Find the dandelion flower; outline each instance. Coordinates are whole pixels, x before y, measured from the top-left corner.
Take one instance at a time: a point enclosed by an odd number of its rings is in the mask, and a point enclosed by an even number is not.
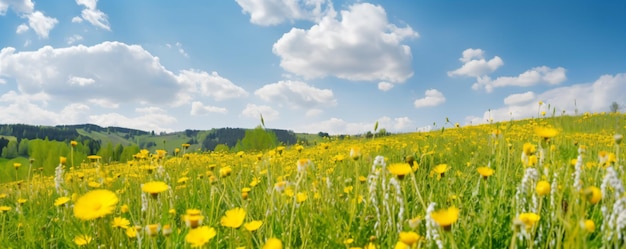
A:
[[[550,193],[551,187],[550,183],[544,180],[540,181],[536,184],[536,193],[540,196],[544,196]]]
[[[588,201],[592,204],[597,204],[602,198],[602,194],[601,190],[597,187],[593,186],[589,186],[591,187],[588,187],[583,190],[583,194],[585,195],[587,201]]]
[[[136,238],[137,236],[137,230],[135,228],[131,227],[130,227],[125,230],[126,237],[127,236],[129,238]]]
[[[56,199],[54,203],[54,206],[60,206],[64,205],[71,200],[70,199],[69,197],[60,197]]]
[[[20,168],[22,166],[21,163],[16,163],[18,162],[14,163],[13,164],[13,165],[16,170]]]
[[[350,154],[349,152],[350,157],[354,160],[358,160],[361,156],[361,152],[360,148],[356,147],[352,147],[350,150]]]
[[[221,217],[220,223],[221,225],[226,227],[237,228],[241,226],[242,225],[245,218],[246,212],[243,208],[234,208],[227,211],[226,210],[225,216]]]
[[[595,226],[596,228],[594,221],[590,219],[585,219],[587,220],[581,221],[581,227],[587,231],[587,232],[591,233],[595,231]]]
[[[486,180],[487,178],[495,173],[495,170],[492,169],[488,167],[478,167],[477,170],[480,175]]]
[[[112,222],[112,227],[115,228],[121,228],[125,229],[129,228],[130,222],[128,219],[121,217],[115,217]]]
[[[417,242],[418,240],[419,242],[420,237],[418,234],[412,231],[408,231],[410,232],[400,232],[399,237],[399,241],[409,246],[411,246]]]
[[[398,179],[402,180],[408,174],[412,172],[411,166],[409,164],[405,163],[394,163],[388,166],[388,171],[392,174],[396,176],[397,176]]]
[[[263,223],[263,222],[259,220],[255,220],[255,221],[248,222],[244,224],[244,228],[249,231],[253,231],[258,230]]]
[[[301,203],[307,200],[308,199],[308,195],[307,194],[303,192],[300,192],[296,194],[296,201],[297,203]]]
[[[230,166],[226,166],[221,168],[220,169],[219,171],[220,177],[225,177],[230,175],[232,171],[232,168]]]
[[[450,208],[433,212],[431,214],[431,218],[447,231],[449,231],[451,227],[451,225],[457,221],[459,214],[459,209],[455,207],[450,207]]]
[[[526,229],[530,229],[532,227],[539,221],[540,217],[540,216],[534,213],[521,213],[518,217],[519,221],[521,221],[526,227]]]
[[[70,144],[72,147],[76,147],[78,144],[78,142],[76,141],[71,141]]]
[[[82,220],[92,220],[103,217],[111,213],[115,210],[115,206],[119,200],[115,193],[111,191],[103,189],[97,189],[89,192],[77,199],[74,206],[73,213],[74,211],[74,216]]]
[[[11,210],[11,207],[7,206],[0,206],[0,213],[5,213],[10,210]]]
[[[263,249],[281,249],[283,248],[283,244],[281,240],[276,238],[271,238],[269,239],[268,239],[262,248]]]
[[[534,130],[536,135],[545,139],[546,140],[556,136],[559,132],[555,129],[550,127],[535,127],[535,129]]]
[[[88,235],[79,235],[75,237],[73,241],[74,241],[75,244],[79,246],[83,246],[88,244],[92,241],[92,237]]]
[[[208,243],[212,238],[216,236],[216,231],[213,227],[203,226],[198,228],[190,230],[188,233],[185,237],[185,241],[191,245],[193,247],[201,247]]]
[[[438,164],[433,170],[434,173],[438,174],[438,179],[439,179],[444,176],[445,172],[446,172],[450,169],[448,165],[446,164]]]
[[[142,184],[141,189],[142,187],[142,191],[150,194],[154,197],[158,196],[159,193],[169,190],[169,186],[165,183],[161,181],[153,181]]]
[[[145,226],[145,231],[149,236],[155,237],[154,236],[158,235],[159,232],[161,228],[161,225],[159,224],[150,224]]]

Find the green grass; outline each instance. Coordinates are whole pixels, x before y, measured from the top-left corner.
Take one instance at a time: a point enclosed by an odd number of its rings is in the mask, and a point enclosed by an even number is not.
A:
[[[86,248],[109,247],[144,248],[190,248],[186,238],[194,229],[186,225],[184,214],[190,209],[200,210],[203,225],[215,229],[216,234],[205,243],[203,248],[260,248],[271,238],[278,238],[285,248],[345,248],[374,246],[378,248],[411,248],[398,246],[402,233],[411,232],[421,236],[414,248],[437,248],[439,242],[446,248],[617,248],[623,244],[616,235],[626,236],[625,230],[616,229],[609,216],[620,214],[614,203],[626,200],[618,185],[623,185],[626,178],[623,172],[624,145],[615,145],[614,134],[624,134],[625,116],[621,114],[590,114],[583,116],[542,118],[445,129],[426,133],[400,134],[370,139],[361,138],[335,139],[307,146],[301,151],[289,145],[283,152],[275,149],[263,152],[227,153],[198,153],[192,149],[183,155],[141,160],[128,164],[101,165],[97,163],[82,165],[80,171],[65,171],[63,184],[57,193],[52,177],[35,175],[29,182],[0,184],[0,207],[5,206],[11,210],[0,214],[0,244],[7,247],[62,248],[77,246],[74,239],[84,234],[92,238]],[[80,201],[99,202],[102,198],[80,199],[95,189],[107,189],[119,200],[103,211],[103,217],[85,221],[74,215],[74,209],[81,210]],[[232,228],[221,225],[226,212],[235,208],[246,210],[242,222],[263,221],[257,231],[248,231],[243,226]],[[590,187],[601,187],[605,177],[613,169],[617,172],[613,187],[604,189],[605,194],[598,203],[591,203],[584,191]],[[387,165],[405,165],[408,156],[415,158],[415,170],[402,178],[374,163],[382,157]],[[429,215],[448,208],[459,208],[458,217],[449,217],[452,223],[448,231]],[[141,138],[156,142],[159,150],[164,138],[167,151],[179,147],[185,136],[173,135]],[[127,218],[131,227],[138,226],[140,239],[127,237],[126,230],[112,227],[113,218]],[[171,188],[152,196],[143,192],[141,184],[158,180]],[[149,236],[144,228],[151,224],[172,227],[172,234]],[[536,147],[536,152],[525,156],[538,158],[536,163],[524,164],[521,159],[525,144]],[[553,127],[559,134],[549,139],[538,137],[535,127]],[[550,183],[550,192],[537,192],[535,188],[539,180]],[[496,172],[485,179],[476,170],[487,165]],[[67,206],[53,206],[54,201],[61,196],[73,197]],[[520,219],[522,213],[532,213],[541,217],[535,223]],[[585,151],[581,156],[583,166],[577,168],[572,163],[582,145]],[[537,175],[522,185],[526,173],[535,170]],[[26,164],[17,170],[19,179],[25,180]],[[591,220],[596,226],[592,232],[580,224]],[[449,169],[441,175],[434,170],[445,163]],[[5,159],[3,171],[16,172]],[[92,207],[108,206],[105,202]],[[17,203],[19,199],[27,200],[22,204]]]

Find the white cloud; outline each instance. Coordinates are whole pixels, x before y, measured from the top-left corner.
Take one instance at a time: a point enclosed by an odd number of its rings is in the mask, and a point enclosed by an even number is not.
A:
[[[73,123],[77,122],[79,116],[89,110],[89,107],[83,104],[77,103],[73,103],[66,106],[58,111],[52,111],[45,108],[50,98],[48,95],[41,93],[31,95],[25,94],[20,94],[14,91],[10,91],[0,96],[0,119],[4,123],[21,123],[45,125],[55,125],[63,123]]]
[[[314,117],[319,115],[323,113],[323,110],[314,108],[307,110],[305,114],[306,117]]]
[[[99,106],[104,108],[108,108],[115,109],[119,108],[119,104],[111,101],[107,99],[103,98],[93,98],[88,100],[88,102]]]
[[[172,48],[175,46],[178,52],[182,55],[187,58],[189,57],[188,53],[182,48],[182,44],[180,42],[176,42],[174,46],[168,43],[166,43],[166,47],[171,49]]]
[[[72,18],[71,21],[73,23],[82,23],[83,19],[77,16],[76,16]]]
[[[58,22],[58,20],[54,18],[46,16],[40,11],[35,11],[35,4],[30,0],[0,0],[0,15],[5,15],[8,9],[11,8],[20,18],[24,18],[28,19],[28,23],[29,27],[26,24],[20,24],[16,29],[16,33],[20,34],[25,32],[29,30],[29,28],[33,29],[37,35],[41,38],[48,38],[49,33],[54,27]]]
[[[16,32],[17,34],[21,34],[29,30],[31,28],[27,27],[29,26],[25,24],[21,24],[17,27]]]
[[[107,15],[101,11],[97,9],[97,0],[76,0],[76,2],[79,6],[81,5],[85,7],[81,12],[81,16],[83,20],[86,20],[93,25],[100,28],[110,31],[110,27]],[[81,22],[75,16],[72,20],[72,22]]]
[[[329,76],[333,76],[343,79],[358,81],[386,81],[394,83],[404,82],[414,74],[411,67],[412,56],[410,47],[401,43],[406,39],[419,37],[417,33],[410,26],[400,27],[389,23],[385,11],[381,6],[377,6],[367,3],[360,3],[350,6],[348,10],[341,11],[341,18],[337,19],[335,15],[328,14],[318,23],[308,30],[293,28],[282,36],[273,46],[273,52],[281,58],[280,66],[287,71],[308,78],[319,78]]]
[[[59,21],[55,18],[47,17],[41,11],[36,11],[28,15],[29,25],[35,32],[39,37],[44,38],[48,38],[49,33]]]
[[[445,103],[446,100],[443,94],[439,91],[435,89],[430,89],[426,91],[425,92],[425,96],[426,97],[415,100],[414,103],[415,108],[430,107],[437,106],[441,104]]]
[[[348,122],[339,118],[331,118],[324,121],[308,124],[296,129],[299,132],[304,132],[314,134],[320,132],[326,132],[332,135],[337,135],[344,134],[351,135],[362,134],[373,130],[376,121],[368,122]],[[378,119],[380,129],[384,128],[389,132],[395,132],[393,133],[411,131],[414,124],[408,117],[402,117],[392,118],[385,116]]]
[[[527,92],[519,94],[514,94],[507,96],[504,100],[504,104],[507,105],[517,105],[525,103],[534,99],[536,97],[535,96],[534,92],[530,91]]]
[[[18,52],[15,48],[7,47],[0,50],[0,70],[2,78],[14,78],[21,92],[28,94],[44,92],[57,99],[82,102],[95,98],[105,99],[113,103],[127,103],[134,102],[159,104],[164,105],[171,104],[180,105],[191,102],[194,96],[200,95],[212,97],[216,100],[238,97],[247,96],[247,92],[214,72],[210,74],[204,71],[190,70],[183,70],[179,74],[175,74],[168,70],[160,63],[159,58],[152,55],[140,46],[136,45],[129,45],[118,42],[105,42],[89,47],[80,45],[62,48],[43,47],[36,51]]]
[[[335,106],[337,102],[333,95],[332,89],[319,89],[311,86],[303,82],[297,81],[279,81],[279,82],[266,85],[255,91],[255,95],[266,101],[282,104],[295,108],[302,108],[306,109],[321,106],[327,107],[330,106]]]
[[[242,9],[242,13],[250,13],[250,22],[259,25],[267,26],[279,24],[287,20],[306,20],[317,21],[327,12],[332,11],[332,3],[328,0],[272,0],[268,1],[260,0],[236,0]]]
[[[83,40],[83,37],[80,35],[76,34],[71,36],[66,39],[67,40],[67,44],[70,45],[71,45],[79,41]]]
[[[516,105],[510,105],[496,109],[493,109],[489,112],[485,112],[482,118],[476,117],[467,117],[473,123],[484,123],[488,120],[492,119],[495,121],[504,121],[512,119],[522,119],[537,116],[539,111],[545,111],[552,114],[553,109],[546,109],[549,104],[559,116],[564,110],[566,114],[573,115],[576,111],[580,114],[587,112],[598,112],[609,111],[610,104],[614,101],[621,105],[625,105],[623,93],[626,92],[626,73],[614,75],[603,75],[593,83],[579,84],[555,88],[536,95],[535,99],[543,101],[542,109],[538,109],[537,101],[528,102]]]
[[[95,80],[91,78],[87,78],[72,76],[70,76],[68,82],[69,84],[74,85],[85,86],[90,85],[95,83]]]
[[[177,77],[178,81],[190,87],[187,90],[189,95],[197,92],[204,96],[209,96],[218,101],[233,98],[245,97],[249,95],[244,89],[234,84],[229,80],[220,76],[217,72],[208,73],[203,71],[193,70],[182,70]]]
[[[527,87],[542,83],[546,83],[550,85],[556,85],[566,81],[566,71],[563,67],[554,68],[550,68],[546,66],[542,66],[533,68],[515,77],[499,77],[494,80],[487,76],[478,77],[477,82],[473,84],[472,89],[477,90],[484,88],[488,92],[492,92],[494,88],[498,87],[513,86]]]
[[[203,102],[195,101],[193,102],[192,103],[191,110],[190,114],[194,116],[201,115],[205,115],[211,113],[227,113],[227,109],[225,108],[212,106],[204,105],[201,103]]]
[[[382,81],[384,82],[379,82],[378,85],[378,89],[382,91],[388,91],[394,87],[395,86],[391,83],[387,82]]]
[[[245,108],[241,113],[241,116],[254,119],[260,120],[261,114],[263,117],[264,121],[268,121],[277,120],[279,117],[279,112],[275,110],[269,106],[263,105],[247,104]]]
[[[463,51],[463,56],[459,60],[465,64],[457,69],[453,71],[448,71],[448,76],[452,77],[455,76],[462,76],[477,77],[488,74],[493,72],[504,64],[501,58],[497,56],[495,56],[491,59],[487,61],[484,57],[484,51],[480,49],[474,49],[470,48]]]

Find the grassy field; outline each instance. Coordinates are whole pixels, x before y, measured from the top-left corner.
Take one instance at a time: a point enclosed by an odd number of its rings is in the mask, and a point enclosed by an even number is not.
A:
[[[21,176],[21,181],[0,185],[0,246],[7,248],[188,248],[192,247],[215,248],[599,248],[618,248],[624,246],[626,207],[624,192],[623,145],[620,134],[624,134],[626,118],[624,114],[586,114],[581,116],[542,118],[464,127],[446,127],[432,132],[403,134],[365,139],[326,140],[315,145],[280,147],[268,151],[229,153],[200,153],[180,147],[178,140],[166,141],[166,145],[176,144],[180,151],[176,156],[160,156],[160,151],[143,151],[130,163],[105,165],[96,158],[82,165],[60,165],[55,176],[43,176],[33,172],[28,180],[27,164],[13,170]]]

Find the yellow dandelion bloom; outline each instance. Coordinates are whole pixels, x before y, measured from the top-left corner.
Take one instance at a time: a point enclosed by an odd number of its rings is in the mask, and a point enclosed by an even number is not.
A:
[[[523,153],[528,156],[533,155],[536,151],[536,146],[530,143],[525,143],[523,146]]]
[[[65,165],[67,161],[67,158],[62,156],[60,156],[59,160],[61,165]]]
[[[92,220],[103,217],[111,213],[115,210],[115,206],[119,200],[115,193],[111,191],[103,189],[97,189],[89,192],[78,198],[74,206],[73,213],[74,211],[74,216],[82,220]]]
[[[22,166],[21,163],[16,163],[18,162],[14,163],[13,164],[13,165],[16,170],[20,168]]]
[[[188,233],[185,237],[185,241],[191,245],[193,247],[201,247],[208,243],[212,238],[216,236],[216,231],[213,227],[203,226],[198,228],[190,230]]]
[[[230,175],[232,171],[232,168],[230,166],[226,166],[221,168],[220,169],[219,171],[220,177],[225,177]]]
[[[258,230],[263,223],[263,222],[259,220],[255,220],[255,221],[248,222],[244,224],[244,228],[249,231],[253,231]]]
[[[237,228],[241,226],[242,225],[245,218],[246,212],[243,208],[234,208],[227,211],[226,210],[225,216],[221,217],[220,223],[221,225],[226,227]]]
[[[281,240],[276,238],[271,238],[269,239],[268,239],[262,248],[263,249],[281,249],[283,248],[283,244]]]
[[[136,238],[137,236],[137,231],[134,227],[130,227],[125,230],[126,237],[127,236],[129,238]]]
[[[398,177],[398,179],[402,180],[404,177],[405,176],[412,172],[411,166],[409,164],[405,163],[394,163],[390,165],[387,168],[390,173]]]
[[[591,187],[588,187],[583,190],[583,194],[585,195],[587,201],[588,201],[592,204],[597,204],[602,198],[602,194],[601,190],[597,187],[593,186],[589,186]]]
[[[79,246],[83,246],[88,244],[92,241],[92,237],[88,235],[79,235],[75,237],[73,241],[74,241],[75,244]]]
[[[11,210],[11,207],[7,206],[0,206],[0,213],[5,213],[10,210]]]
[[[522,222],[526,227],[526,229],[530,229],[532,227],[539,221],[540,217],[540,216],[534,213],[522,213],[518,216],[518,220]]]
[[[121,217],[115,217],[112,222],[112,227],[115,228],[121,228],[125,229],[129,228],[130,222],[128,219]]]
[[[399,241],[409,246],[411,246],[415,244],[415,243],[419,241],[420,237],[418,234],[412,231],[406,232],[402,231],[404,232],[400,232],[399,237]]]
[[[148,193],[154,196],[158,195],[160,193],[168,190],[169,186],[165,183],[161,181],[153,181],[142,184],[141,188],[143,192]]]
[[[59,206],[64,205],[70,201],[70,198],[68,197],[60,197],[56,199],[54,203],[54,206]]]
[[[78,142],[76,141],[71,141],[70,144],[73,148],[74,147],[78,145]]]
[[[307,200],[308,199],[308,195],[307,194],[303,192],[300,192],[296,194],[296,201],[297,203],[301,203]]]
[[[534,130],[536,135],[545,139],[548,139],[554,137],[559,134],[558,130],[555,129],[550,127],[535,127],[535,129]]]
[[[594,221],[590,219],[587,219],[581,222],[581,227],[587,231],[587,232],[591,233],[595,231],[595,226],[596,228]]]
[[[488,167],[478,167],[477,170],[479,174],[484,178],[482,179],[487,179],[487,178],[495,173],[495,170],[492,169]]]
[[[458,218],[459,214],[459,209],[455,207],[450,207],[450,208],[437,211],[431,213],[431,218],[447,231],[450,230],[452,224],[456,222]]]
[[[352,147],[350,150],[350,154],[349,152],[350,157],[354,160],[358,160],[361,156],[361,152],[360,148],[356,147]]]
[[[551,187],[550,183],[544,180],[540,181],[536,184],[536,193],[540,196],[544,196],[550,193],[551,189]]]

